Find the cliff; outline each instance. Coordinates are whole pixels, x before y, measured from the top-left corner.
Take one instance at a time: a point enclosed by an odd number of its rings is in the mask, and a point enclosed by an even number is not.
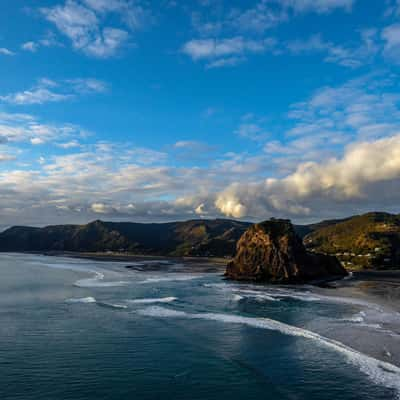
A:
[[[271,220],[251,226],[238,241],[236,255],[228,265],[225,277],[236,280],[277,283],[304,283],[312,280],[323,279],[333,276],[344,276],[348,274],[335,257],[307,252],[301,240],[297,235],[292,224],[287,220]]]

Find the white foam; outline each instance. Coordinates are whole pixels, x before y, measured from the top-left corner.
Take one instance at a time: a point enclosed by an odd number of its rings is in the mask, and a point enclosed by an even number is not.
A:
[[[102,307],[117,309],[127,309],[127,307],[126,305],[116,304],[105,302],[97,302],[98,305]]]
[[[288,288],[270,287],[263,287],[257,290],[244,288],[240,285],[234,284],[220,283],[222,284],[204,284],[203,286],[220,290],[224,292],[230,292],[237,293],[245,297],[266,296],[275,299],[280,299],[287,298],[307,302],[335,303],[356,305],[357,306],[361,306],[381,312],[383,311],[378,305],[361,299],[333,296],[313,293],[312,291],[302,291]]]
[[[99,287],[115,287],[124,286],[128,284],[128,282],[124,281],[103,281],[104,279],[104,274],[99,272],[91,271],[94,273],[94,277],[90,278],[87,278],[76,281],[74,285],[78,287],[84,288]]]
[[[254,297],[257,299],[263,299],[271,301],[278,301],[284,298],[289,298],[297,300],[306,301],[321,301],[320,297],[313,296],[308,292],[286,292],[277,290],[271,291],[273,290],[267,291],[254,290],[238,289],[232,289],[233,292],[238,293],[247,297]]]
[[[72,298],[65,300],[68,303],[96,303],[96,299],[93,297],[85,297],[83,298]]]
[[[175,301],[178,299],[175,297],[166,297],[162,298],[147,298],[139,299],[127,300],[128,303],[135,304],[144,304],[163,303],[170,303]]]
[[[316,333],[267,318],[253,318],[234,315],[210,313],[203,313],[195,314],[172,310],[157,306],[152,306],[138,311],[139,314],[147,316],[169,318],[185,318],[218,321],[226,323],[241,324],[257,328],[266,329],[276,331],[286,335],[305,338],[315,341],[320,345],[340,353],[345,356],[348,362],[356,366],[374,382],[389,388],[396,390],[398,398],[400,399],[400,368],[387,362],[381,361],[357,351],[337,341],[322,336]]]
[[[199,279],[204,277],[204,275],[197,275],[189,274],[191,275],[178,274],[174,275],[170,274],[169,276],[155,276],[151,277],[137,283],[144,284],[155,283],[181,281],[188,281],[196,279]]]
[[[343,280],[349,280],[353,278],[354,277],[354,273],[353,272],[349,272],[348,275],[343,278]]]
[[[244,299],[244,297],[240,295],[236,295],[238,294],[234,295],[233,296],[233,300],[235,301],[239,301],[243,299]]]

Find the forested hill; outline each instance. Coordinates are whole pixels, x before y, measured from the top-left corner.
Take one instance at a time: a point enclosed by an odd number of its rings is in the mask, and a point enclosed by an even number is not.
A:
[[[0,234],[0,251],[66,251],[89,252],[118,251],[139,254],[182,256],[232,256],[235,251],[236,242],[251,224],[244,222],[220,219],[214,220],[194,220],[183,222],[161,223],[134,223],[126,222],[120,223],[97,221],[84,225],[62,225],[37,228],[18,226],[8,229]]]
[[[348,268],[352,269],[363,268],[393,268],[400,267],[400,216],[394,214],[374,212],[337,221],[330,221],[312,226],[312,232],[308,234],[304,237],[304,242],[307,248],[316,252],[334,255]]]

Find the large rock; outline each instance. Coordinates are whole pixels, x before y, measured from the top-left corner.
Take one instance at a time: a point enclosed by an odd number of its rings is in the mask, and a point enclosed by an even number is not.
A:
[[[235,258],[229,263],[225,274],[228,279],[276,283],[300,283],[337,276],[346,276],[347,272],[335,257],[307,252],[301,240],[295,232],[292,224],[287,220],[273,220],[253,225],[247,230],[240,239],[237,245],[237,252]]]

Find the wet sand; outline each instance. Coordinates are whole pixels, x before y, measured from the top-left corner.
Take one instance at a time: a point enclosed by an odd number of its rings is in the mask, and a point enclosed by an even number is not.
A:
[[[400,312],[400,270],[393,270],[389,271],[372,271],[354,272],[351,278],[337,281],[333,284],[335,295],[339,295],[342,294],[343,296],[361,298],[376,303],[382,306],[398,312]]]

